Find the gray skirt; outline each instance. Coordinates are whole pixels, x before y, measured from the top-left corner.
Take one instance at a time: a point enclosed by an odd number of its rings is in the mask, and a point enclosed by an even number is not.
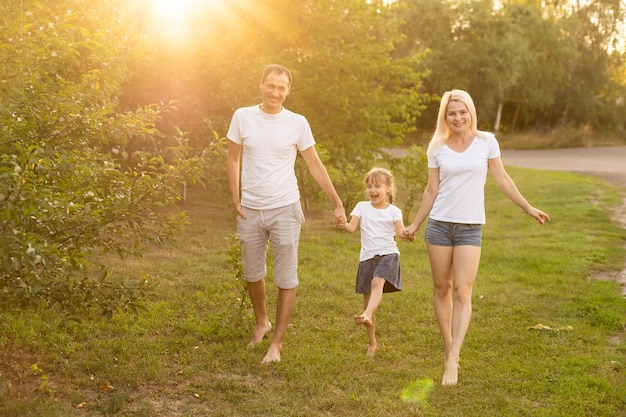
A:
[[[400,263],[398,254],[389,254],[387,255],[378,255],[373,258],[360,262],[359,265],[356,280],[356,288],[355,292],[361,294],[367,294],[371,292],[371,283],[374,277],[384,278],[386,281],[383,290],[384,293],[401,291],[402,287]]]

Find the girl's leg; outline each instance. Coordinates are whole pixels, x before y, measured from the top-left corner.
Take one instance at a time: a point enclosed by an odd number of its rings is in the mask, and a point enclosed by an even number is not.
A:
[[[377,348],[377,342],[375,332],[375,323],[376,325],[375,312],[370,319],[372,325],[366,326],[368,337],[368,343],[367,356],[374,356]],[[367,309],[370,299],[371,293],[364,295],[364,309]]]
[[[369,356],[374,356],[377,346],[375,323],[376,322],[375,315],[377,309],[382,299],[383,290],[385,282],[384,278],[376,277],[372,279],[371,288],[371,292],[364,295],[364,312],[359,316],[355,315],[354,319],[357,324],[365,324],[367,331],[369,340],[367,354]]]
[[[386,279],[378,277],[374,277],[371,283],[371,290],[370,294],[365,295],[368,299],[365,305],[365,311],[359,316],[355,315],[354,317],[356,324],[363,324],[368,327],[373,326],[373,317],[382,299],[383,290]]]

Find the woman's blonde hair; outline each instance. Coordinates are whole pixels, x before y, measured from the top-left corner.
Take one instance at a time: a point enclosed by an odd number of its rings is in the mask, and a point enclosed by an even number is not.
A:
[[[427,155],[431,155],[435,150],[441,148],[446,142],[450,136],[451,132],[446,120],[446,116],[448,104],[453,101],[461,103],[465,105],[471,117],[470,126],[470,130],[474,136],[485,137],[484,132],[477,129],[477,117],[475,105],[469,93],[463,90],[455,89],[450,91],[445,92],[442,97],[440,103],[435,131],[432,137],[427,150]]]
[[[390,190],[388,196],[390,204],[393,204],[395,189],[392,173],[388,170],[384,168],[375,167],[370,170],[364,177],[364,184],[385,184],[389,186]]]

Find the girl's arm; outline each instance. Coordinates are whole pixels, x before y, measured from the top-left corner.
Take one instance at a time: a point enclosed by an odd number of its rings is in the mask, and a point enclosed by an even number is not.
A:
[[[521,208],[524,212],[533,217],[543,226],[546,221],[550,221],[549,215],[540,210],[533,207],[525,198],[517,188],[514,182],[505,169],[500,157],[499,157],[488,160],[488,166],[498,186],[508,198]]]
[[[404,225],[403,220],[397,220],[394,225],[395,226],[395,230],[396,236],[398,236],[402,237],[406,229]]]
[[[349,223],[343,223],[343,225],[339,225],[338,227],[343,229],[343,230],[351,233],[356,231],[357,228],[360,220],[360,218],[356,216],[352,216]]]

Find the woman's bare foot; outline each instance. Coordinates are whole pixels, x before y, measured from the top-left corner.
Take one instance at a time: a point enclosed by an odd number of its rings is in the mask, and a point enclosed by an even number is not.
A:
[[[248,346],[250,347],[254,347],[255,346],[263,340],[272,329],[272,325],[268,320],[264,325],[259,327],[255,326],[255,328],[253,332],[253,336]]]
[[[371,327],[372,325],[372,323],[371,318],[368,317],[364,315],[359,315],[361,316],[355,315],[354,318],[355,322],[359,325],[362,324],[366,326],[367,327]]]
[[[368,345],[367,354],[367,356],[372,357],[375,355],[377,348],[377,344],[373,344],[375,345]]]
[[[445,366],[445,370],[442,379],[441,384],[447,386],[452,385],[456,385],[458,381],[458,373],[459,365],[457,361],[448,361]]]
[[[272,343],[269,348],[266,354],[261,363],[267,365],[273,362],[279,362],[281,359],[281,346],[276,345]]]

